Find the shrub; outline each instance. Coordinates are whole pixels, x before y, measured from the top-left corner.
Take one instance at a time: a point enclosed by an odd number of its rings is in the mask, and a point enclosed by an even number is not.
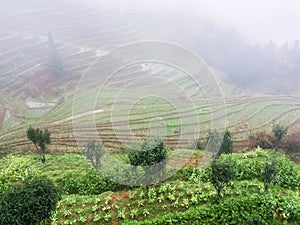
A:
[[[282,141],[284,138],[288,130],[289,129],[281,124],[273,124],[272,132],[273,132],[275,139],[275,147],[276,149],[281,146],[282,142]]]
[[[130,151],[128,156],[130,164],[133,166],[142,166],[145,173],[145,178],[146,176],[145,182],[148,184],[155,182],[157,177],[159,177],[159,173],[160,173],[165,169],[166,163],[167,154],[168,150],[164,140],[160,137],[149,137],[151,138],[146,138],[142,143],[139,149],[135,149]]]
[[[249,144],[248,145],[250,150],[256,149],[258,146],[264,149],[270,149],[274,148],[274,143],[275,139],[273,135],[265,131],[260,131],[253,134],[249,135],[248,140],[249,140]]]
[[[56,181],[64,193],[70,194],[87,195],[97,195],[107,191],[116,191],[121,190],[123,186],[103,177],[95,171],[93,170],[88,171],[88,172],[81,174],[68,173],[63,177]]]
[[[139,224],[194,224],[210,224],[214,225],[221,224],[299,224],[300,218],[300,204],[299,197],[294,198],[269,194],[263,195],[256,193],[251,193],[248,195],[239,197],[233,200],[231,198],[219,204],[209,205],[202,205],[195,207],[193,207],[183,212],[170,213],[166,214],[161,217],[156,219],[139,222]]]
[[[277,175],[275,183],[276,184],[282,187],[287,188],[295,189],[300,187],[300,175],[295,168],[295,164],[289,160],[283,155],[282,155],[278,157],[277,162],[277,169],[278,167]]]
[[[52,181],[43,177],[35,177],[31,180],[27,180],[14,186],[12,186],[8,189],[0,193],[0,224],[5,224],[32,225],[40,223],[40,222],[50,218],[51,214],[56,208],[57,203],[61,198],[57,188],[54,185]]]
[[[277,155],[276,158],[276,163],[277,173],[276,178],[273,183],[282,187],[294,189],[300,187],[300,179],[299,174],[296,169],[294,163],[287,159],[285,155],[277,152],[269,151],[264,150],[265,154],[261,156],[257,156],[256,158],[246,158],[242,160],[238,160],[236,164],[236,180],[251,180],[256,179],[260,181],[264,181],[264,173],[265,169],[271,169],[266,167],[266,164],[270,164],[267,167],[269,167],[274,159],[273,153]]]
[[[292,131],[287,133],[287,134],[284,141],[283,146],[284,150],[289,153],[300,152],[300,130],[294,130]]]
[[[236,171],[237,171],[236,175],[236,179],[239,180],[250,180],[255,179],[262,180],[263,166],[264,168],[264,161],[260,159],[246,158],[247,159],[239,160],[238,161],[236,165]]]

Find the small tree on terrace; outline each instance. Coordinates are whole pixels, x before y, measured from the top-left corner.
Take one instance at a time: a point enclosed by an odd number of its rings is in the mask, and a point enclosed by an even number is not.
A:
[[[28,140],[32,141],[32,143],[33,143],[40,154],[40,158],[42,163],[46,162],[45,161],[45,154],[47,145],[51,143],[51,137],[50,139],[51,133],[46,129],[43,131],[38,128],[35,129],[30,126],[27,130],[26,132]]]
[[[212,168],[211,181],[217,192],[216,202],[220,201],[219,200],[222,196],[222,192],[225,187],[230,183],[230,181],[234,180],[236,173],[236,164],[231,157],[226,157],[225,159],[221,157],[214,160],[211,165]]]
[[[82,152],[84,156],[88,159],[94,168],[96,170],[100,169],[101,165],[101,161],[100,160],[103,155],[104,155],[105,151],[103,145],[99,143],[95,143],[97,142],[94,140],[89,140],[85,147],[84,148]]]
[[[210,143],[210,147],[211,149],[209,151],[213,152],[216,156],[217,157],[224,153],[225,154],[229,154],[233,152],[234,147],[233,143],[232,136],[229,130],[226,130],[224,134],[224,136],[222,136],[222,133],[216,130],[214,130],[209,133],[207,138],[207,142]],[[216,149],[218,145],[219,142],[220,146],[219,149]]]
[[[275,149],[277,150],[281,145],[282,141],[287,133],[288,130],[289,129],[281,124],[273,124],[272,132],[273,132],[275,139]]]
[[[151,137],[153,138],[149,138],[145,139],[138,150],[131,150],[128,155],[129,161],[132,166],[142,166],[145,173],[146,178],[145,180],[147,184],[149,184],[155,181],[156,174],[158,176],[159,176],[158,172],[160,172],[165,168],[166,164],[167,152],[168,152],[167,147],[164,140],[160,137]]]

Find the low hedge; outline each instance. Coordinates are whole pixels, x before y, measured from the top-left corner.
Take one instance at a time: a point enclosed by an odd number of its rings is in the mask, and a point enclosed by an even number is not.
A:
[[[132,224],[143,224],[147,225],[154,224],[201,224],[205,225],[220,224],[276,224],[280,224],[284,223],[293,224],[298,224],[300,220],[300,198],[296,199],[289,197],[281,196],[277,196],[270,194],[263,195],[256,193],[242,198],[228,199],[222,203],[213,205],[204,205],[191,208],[184,212],[172,213],[165,215],[160,218],[152,220],[147,220],[137,223],[129,223]]]

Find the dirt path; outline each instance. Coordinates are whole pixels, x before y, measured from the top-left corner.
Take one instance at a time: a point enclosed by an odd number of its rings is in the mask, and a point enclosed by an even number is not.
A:
[[[52,123],[49,124],[53,125],[58,124],[70,121],[71,120],[82,118],[82,117],[98,113],[101,113],[105,111],[102,109],[98,109],[96,110],[84,112],[76,115],[73,115],[69,117],[56,121]]]

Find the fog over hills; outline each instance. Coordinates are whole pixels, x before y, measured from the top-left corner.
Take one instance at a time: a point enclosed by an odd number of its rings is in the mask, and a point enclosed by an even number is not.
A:
[[[299,51],[299,30],[294,26],[300,24],[294,12],[297,5],[296,1],[288,1],[284,3],[265,1],[259,3],[259,7],[248,1],[242,4],[233,0],[222,3],[214,1],[194,1],[184,4],[180,1],[151,2],[147,1],[114,1],[107,3],[103,1],[70,1],[66,0],[57,2],[49,1],[14,1],[5,1],[0,10],[1,51],[4,58],[1,64],[1,78],[11,76],[12,79],[5,80],[6,89],[10,87],[14,88],[18,80],[26,80],[33,78],[27,73],[34,73],[37,77],[44,69],[49,76],[44,80],[55,82],[49,74],[49,52],[48,33],[50,31],[67,76],[73,76],[84,69],[93,59],[93,54],[99,55],[120,45],[136,41],[147,40],[160,40],[174,43],[185,47],[195,52],[211,66],[220,70],[225,74],[224,81],[238,87],[270,94],[293,94],[297,91],[299,83],[300,60]],[[17,67],[22,66],[22,75],[18,74]],[[32,92],[32,87],[27,87],[28,91]],[[69,60],[79,60],[82,64],[73,61]],[[8,74],[14,68],[15,73]],[[17,81],[12,77],[17,76]]]

